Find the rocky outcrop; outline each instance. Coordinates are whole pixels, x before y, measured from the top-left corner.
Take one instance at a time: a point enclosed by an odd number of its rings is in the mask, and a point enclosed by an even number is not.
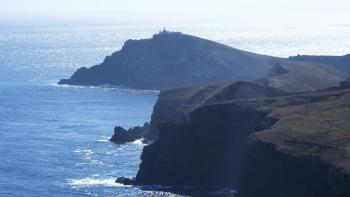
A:
[[[236,49],[211,41],[196,37],[175,32],[170,32],[164,31],[154,35],[152,39],[132,40],[127,40],[121,50],[114,53],[106,58],[102,64],[87,68],[84,67],[79,69],[68,79],[61,80],[58,84],[81,85],[100,85],[107,84],[132,88],[137,89],[168,89],[177,87],[181,87],[214,83],[227,80],[241,80],[252,81],[264,76],[267,72],[280,58],[256,54]]]
[[[121,177],[119,177],[115,182],[120,184],[127,185],[134,185],[135,183],[135,178]]]
[[[145,147],[141,157],[142,161],[139,171],[133,184],[189,185],[211,187],[221,186],[238,188],[239,196],[312,196],[319,196],[323,193],[327,196],[348,196],[350,158],[349,149],[350,136],[348,123],[350,112],[348,101],[350,97],[350,89],[337,89],[278,96],[267,97],[223,100],[202,105],[192,110],[181,118],[160,124],[159,139],[152,144]]]
[[[114,135],[109,140],[115,143],[121,143],[132,142],[136,140],[141,139],[149,132],[149,127],[150,127],[149,123],[145,123],[142,127],[138,126],[131,128],[127,130],[119,126],[115,127],[114,131]]]
[[[329,65],[324,64],[316,62],[300,61],[285,61],[283,60],[278,63],[268,72],[267,76],[257,81],[263,84],[280,89],[290,93],[297,92],[314,91],[318,89],[323,89],[331,87],[338,86],[340,82],[346,80],[348,76],[348,74],[340,71]]]

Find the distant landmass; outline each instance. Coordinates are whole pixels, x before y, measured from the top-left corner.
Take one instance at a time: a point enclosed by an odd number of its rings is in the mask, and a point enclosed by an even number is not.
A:
[[[253,81],[262,77],[267,73],[270,68],[278,62],[280,58],[257,54],[232,48],[228,46],[204,39],[176,32],[163,31],[155,35],[151,39],[133,40],[127,40],[121,50],[114,53],[106,58],[102,64],[87,68],[84,67],[77,70],[70,79],[63,79],[58,84],[81,85],[100,85],[107,84],[132,88],[137,89],[166,89],[179,87],[217,83],[221,81],[236,80]]]
[[[255,81],[264,79],[267,85],[285,90],[289,92],[298,91],[305,91],[334,86],[350,74],[350,55],[340,56],[306,56],[302,55],[286,58],[281,58],[257,54],[237,49],[208,40],[189,35],[183,34],[179,32],[169,32],[164,30],[149,39],[133,40],[126,41],[122,49],[105,58],[104,62],[98,65],[89,68],[83,67],[79,69],[68,79],[61,79],[58,84],[79,85],[104,85],[106,84],[137,89],[153,89],[157,90],[219,83],[225,81]],[[271,71],[275,71],[277,65],[289,72],[276,78],[275,74],[271,75]]]

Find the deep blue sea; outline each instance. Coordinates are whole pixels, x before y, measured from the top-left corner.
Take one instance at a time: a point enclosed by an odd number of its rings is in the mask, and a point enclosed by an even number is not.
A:
[[[112,134],[114,126],[119,125],[129,127],[142,124],[149,119],[158,95],[158,91],[144,91],[113,87],[76,87],[55,85],[59,79],[69,77],[78,67],[95,65],[103,61],[104,57],[121,48],[125,40],[130,39],[148,38],[164,27],[159,25],[42,25],[10,26],[0,25],[0,190],[0,196],[181,196],[170,192],[159,192],[136,187],[121,186],[113,182],[118,176],[135,176],[140,162],[139,158],[144,144],[138,141],[120,146],[107,141]],[[298,54],[323,54],[342,55],[350,52],[350,26],[304,27],[238,27],[226,25],[172,25],[167,29],[195,35],[221,42],[234,47],[260,53],[285,57]]]

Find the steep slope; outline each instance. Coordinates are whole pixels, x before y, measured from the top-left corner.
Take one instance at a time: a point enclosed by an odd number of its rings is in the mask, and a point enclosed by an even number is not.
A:
[[[185,185],[203,186],[207,187],[228,186],[239,188],[239,196],[260,196],[264,197],[291,196],[306,196],[310,197],[322,195],[340,197],[350,195],[348,190],[350,182],[349,175],[350,158],[349,151],[349,122],[350,106],[348,102],[350,95],[350,90],[345,86],[342,88],[334,88],[327,90],[273,97],[247,98],[241,99],[237,98],[206,104],[196,108],[182,118],[160,124],[160,135],[158,140],[152,144],[145,147],[141,157],[142,161],[138,174],[135,180],[128,183],[138,184]],[[252,143],[247,143],[249,138]]]
[[[319,62],[320,63],[329,65],[337,69],[338,70],[348,74],[349,76],[350,74],[350,54],[346,54],[348,55],[340,56],[318,56],[302,55],[294,56],[289,58],[290,60],[305,61]]]
[[[287,61],[283,60],[275,65],[269,72],[267,76],[263,80],[257,80],[265,85],[273,87],[289,92],[296,92],[313,91],[318,89],[322,89],[331,87],[338,86],[340,82],[346,80],[348,76],[346,73],[339,71],[332,67],[328,65],[320,63],[315,62],[299,61]]]
[[[135,40],[127,40],[120,51],[114,53],[106,58],[102,64],[87,68],[84,67],[77,70],[70,79],[61,80],[58,84],[83,85],[96,85],[107,84],[128,87],[138,89],[165,89],[195,85],[200,85],[214,83],[227,80],[241,80],[252,81],[262,77],[279,59],[274,57],[260,55],[236,49],[214,42],[196,37],[179,33],[163,31],[155,35],[151,39]]]

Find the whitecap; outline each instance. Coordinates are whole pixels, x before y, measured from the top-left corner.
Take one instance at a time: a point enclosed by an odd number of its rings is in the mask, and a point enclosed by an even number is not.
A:
[[[109,142],[110,137],[105,136],[101,136],[101,139],[96,140],[99,142]]]
[[[72,85],[64,84],[50,83],[51,86],[54,86],[60,88],[80,89],[89,89],[108,90],[118,90],[122,92],[123,93],[138,94],[159,94],[160,91],[158,90],[144,90],[132,89],[127,87],[111,85],[107,84],[103,85],[97,85],[93,86],[93,85],[88,86],[80,85]]]
[[[143,138],[141,139],[135,140],[135,141],[131,143],[139,145],[144,145],[144,141],[143,143],[144,139]]]
[[[79,153],[83,152],[79,149],[74,150],[75,153]]]
[[[115,179],[111,178],[105,179],[100,179],[89,177],[85,178],[79,179],[67,179],[66,181],[68,185],[75,187],[82,187],[99,186],[113,187],[118,186],[122,186],[124,185],[115,182]]]

